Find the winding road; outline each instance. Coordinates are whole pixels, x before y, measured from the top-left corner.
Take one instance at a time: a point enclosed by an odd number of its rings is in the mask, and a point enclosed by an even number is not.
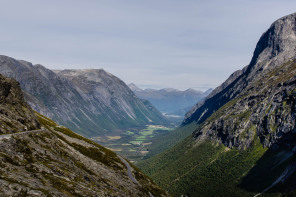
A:
[[[5,135],[0,135],[0,140],[3,139],[8,139],[13,135],[11,134],[3,134]]]
[[[128,171],[127,172],[128,177],[134,182],[134,183],[139,184],[139,183],[132,174],[131,170],[131,166],[130,165],[126,160],[121,157],[122,156],[117,155],[120,159],[126,166]],[[149,196],[151,197],[155,197],[150,193],[149,191]]]
[[[124,164],[126,165],[127,169],[127,174],[128,176],[134,183],[139,184],[138,182],[132,174],[130,165],[126,160],[121,157],[122,156],[117,155]]]
[[[37,130],[25,131],[16,133],[8,134],[4,134],[0,135],[0,141],[3,139],[8,139],[12,137],[13,136],[26,134],[31,133],[45,132],[49,132],[47,130],[43,129],[39,129]]]

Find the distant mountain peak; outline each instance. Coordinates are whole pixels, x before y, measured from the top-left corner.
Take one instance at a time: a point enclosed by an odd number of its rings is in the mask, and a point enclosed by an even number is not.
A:
[[[133,91],[142,91],[142,89],[137,86],[133,83],[132,83],[127,86]]]
[[[199,90],[197,90],[193,88],[189,88],[184,91],[186,92],[198,93],[202,94],[203,92]]]
[[[192,106],[197,102],[203,99],[203,98],[208,95],[200,91],[190,88],[184,91],[172,88],[164,88],[159,90],[157,89],[146,89],[142,90],[142,89],[138,90],[137,86],[132,86],[135,84],[130,84],[129,86],[134,92],[140,98],[148,100],[162,112],[165,113],[169,113],[173,115],[179,115],[179,111],[182,111],[187,108]],[[182,113],[184,116],[183,112]]]
[[[172,92],[179,92],[180,90],[172,88],[164,88],[159,91]]]

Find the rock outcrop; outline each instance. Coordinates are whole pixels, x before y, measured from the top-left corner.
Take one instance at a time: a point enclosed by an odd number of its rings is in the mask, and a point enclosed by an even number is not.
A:
[[[22,91],[19,86],[19,83],[13,79],[7,78],[0,74],[0,134],[5,134],[36,129],[40,128],[39,127],[39,123],[30,106],[25,102]]]

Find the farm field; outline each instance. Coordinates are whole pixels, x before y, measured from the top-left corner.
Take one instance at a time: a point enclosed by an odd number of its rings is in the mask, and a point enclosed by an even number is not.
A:
[[[172,131],[175,128],[170,128],[165,126],[159,125],[146,125],[145,127],[139,128],[135,128],[127,130],[123,132],[114,132],[105,136],[96,137],[90,138],[94,141],[114,151],[130,160],[131,162],[135,162],[140,160],[149,153],[149,148],[152,144],[151,140],[156,137]]]

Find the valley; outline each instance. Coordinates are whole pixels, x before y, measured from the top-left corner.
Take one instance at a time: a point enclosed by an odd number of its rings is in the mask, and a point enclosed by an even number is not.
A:
[[[147,126],[139,127],[123,131],[112,132],[105,136],[93,137],[90,139],[100,144],[121,155],[129,159],[132,163],[138,161],[142,160],[150,151],[150,147],[154,145],[153,141],[159,137],[169,133],[175,128],[171,126],[155,125],[145,125]]]
[[[0,54],[0,197],[191,197],[296,197],[296,12],[274,20],[258,40],[250,61],[239,67],[232,66],[243,59],[242,52],[249,49],[233,49],[233,43],[241,45],[248,35],[253,35],[249,29],[242,27],[254,22],[262,28],[270,7],[257,4],[264,19],[255,14],[250,17],[248,3],[237,9],[245,18],[235,17],[232,11],[234,2],[223,2],[224,8],[218,5],[219,13],[210,5],[205,8],[202,2],[165,3],[159,2],[152,7],[151,1],[144,4],[117,3],[120,9],[107,2],[91,4],[96,5],[93,13],[77,15],[77,10],[93,11],[85,4],[79,4],[69,19],[51,22],[55,27],[36,32],[45,35],[56,28],[65,34],[71,50],[64,48],[64,37],[52,38],[53,45],[44,45],[47,51],[36,52],[43,45],[31,43],[37,56],[31,60],[52,64],[48,67]],[[30,58],[29,54],[16,50],[14,54],[20,54]],[[228,25],[223,22],[224,18],[232,21]],[[60,53],[64,59],[53,59]],[[51,20],[43,20],[46,28]],[[64,49],[62,54],[54,44]],[[28,14],[31,20],[39,17]],[[83,48],[83,53],[78,53],[77,48]],[[45,12],[51,19],[54,14]],[[105,70],[113,71],[120,78]],[[40,54],[49,56],[40,59]],[[75,43],[81,37],[83,42]],[[15,46],[21,43],[16,39]],[[54,49],[56,54],[48,53]]]
[[[184,91],[172,88],[154,89],[142,89],[138,87],[133,83],[128,85],[129,87],[139,98],[147,100],[153,105],[161,112],[166,115],[167,118],[174,120],[178,120],[183,119],[184,115],[198,102],[207,97],[211,93],[213,89],[211,88],[204,92],[190,88]]]

